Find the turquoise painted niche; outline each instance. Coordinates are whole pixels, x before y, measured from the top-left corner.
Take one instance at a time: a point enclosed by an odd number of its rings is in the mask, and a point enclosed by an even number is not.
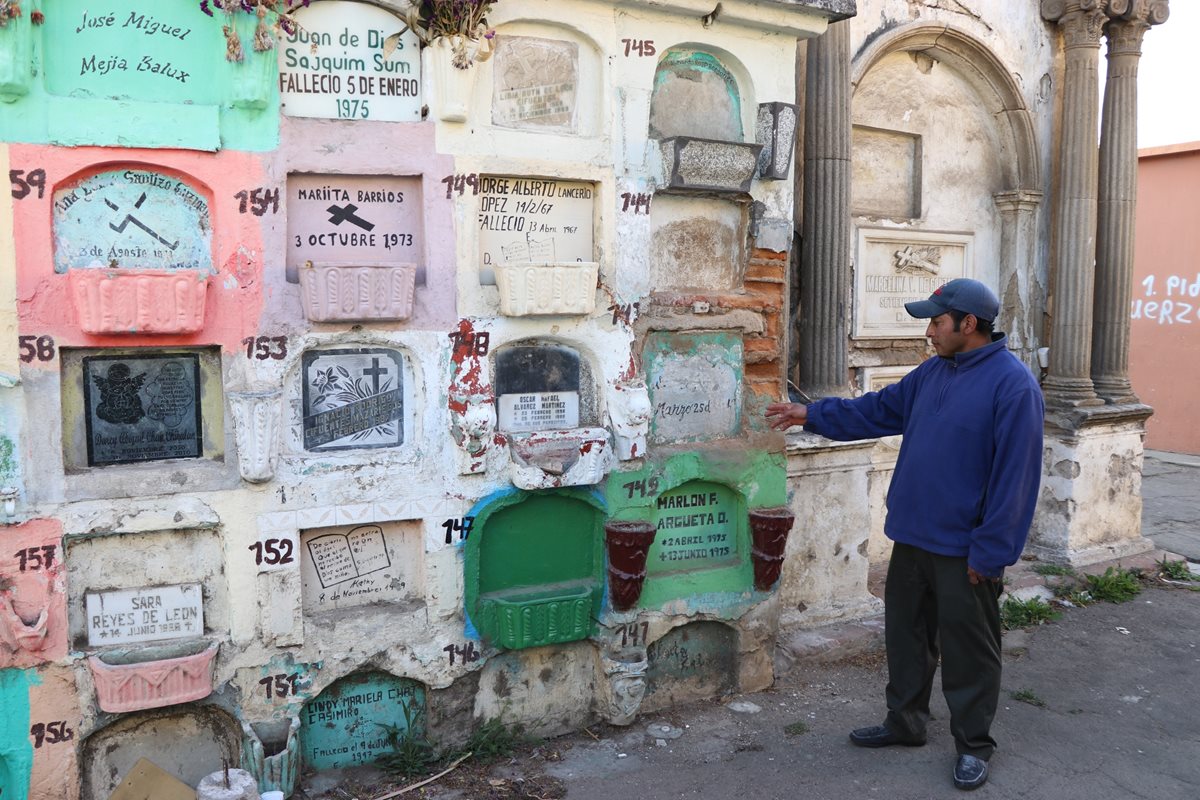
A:
[[[716,55],[696,49],[678,48],[668,51],[659,63],[655,76],[651,104],[649,130],[651,137],[665,139],[684,136],[724,141],[745,142],[742,118],[742,93],[735,75]]]
[[[689,333],[675,332],[660,332],[647,335],[643,356],[652,408],[649,440],[653,443],[698,442],[737,435],[741,432],[744,366],[744,345],[740,333],[722,332]]]
[[[4,722],[0,727],[0,797],[4,800],[27,800],[33,759],[33,746],[29,735],[30,718],[29,687],[33,670],[3,669],[0,673],[0,717]]]
[[[484,502],[474,516],[472,534],[465,543],[465,599],[467,612],[479,635],[496,647],[512,650],[584,639],[592,635],[602,599],[603,539],[604,506],[598,496],[577,489],[548,492],[513,492]]]
[[[251,44],[257,21],[253,14],[237,13],[234,24],[244,48],[244,61],[237,63],[226,60],[225,19],[209,17],[191,0],[154,4],[133,0],[56,0],[47,10],[43,25],[20,25],[0,39],[0,140],[71,145],[106,145],[213,150],[224,148],[253,151],[272,150],[278,143],[278,71],[275,51],[255,52]]]
[[[305,705],[301,712],[301,750],[305,764],[317,771],[372,763],[394,751],[395,746],[408,737],[423,735],[425,730],[426,690],[419,682],[382,672],[355,673],[336,681]]]

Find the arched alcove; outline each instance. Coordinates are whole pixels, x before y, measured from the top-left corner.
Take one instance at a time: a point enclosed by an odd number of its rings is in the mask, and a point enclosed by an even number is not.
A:
[[[643,713],[701,699],[720,696],[734,691],[737,686],[738,654],[738,632],[730,626],[717,621],[695,621],[675,628],[648,646],[647,689],[641,709]]]
[[[1034,119],[1016,77],[987,46],[969,34],[946,25],[918,24],[899,27],[868,43],[854,60],[852,209],[858,227],[855,336],[867,338],[920,338],[924,330],[903,316],[902,302],[928,294],[929,286],[966,274],[995,287],[1002,300],[1002,328],[1010,334],[1010,346],[1028,356],[1041,340],[1046,279],[1045,265],[1037,258],[1039,213],[1043,176],[1034,130]]]
[[[746,82],[739,79],[732,57],[702,46],[689,44],[673,47],[664,53],[656,69],[650,107],[649,128],[651,138],[667,139],[675,137],[687,137],[736,142],[746,142],[745,108],[748,102]]]
[[[516,649],[583,639],[591,634],[600,606],[602,586],[604,510],[599,496],[575,489],[540,492],[510,492],[481,501],[472,514],[475,520],[464,550],[466,613],[480,635],[500,649]]]
[[[125,716],[91,734],[82,745],[80,760],[83,770],[82,800],[107,800],[125,776],[141,758],[145,758],[193,787],[205,776],[221,769],[224,761],[240,750],[241,726],[229,713],[216,707],[185,705],[159,711],[148,711]]]

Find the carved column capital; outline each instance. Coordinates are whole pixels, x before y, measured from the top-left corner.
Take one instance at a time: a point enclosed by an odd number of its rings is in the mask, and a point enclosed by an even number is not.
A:
[[[1106,0],[1104,9],[1109,18],[1113,20],[1140,21],[1148,25],[1156,25],[1164,23],[1169,18],[1169,0]]]
[[[1052,22],[1056,22],[1063,31],[1066,49],[1085,48],[1098,49],[1105,24],[1108,18],[1099,0],[1043,0],[1041,9],[1043,18]]]

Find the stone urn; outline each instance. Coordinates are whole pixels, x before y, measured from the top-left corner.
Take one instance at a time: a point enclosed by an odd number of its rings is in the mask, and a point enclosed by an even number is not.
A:
[[[626,726],[631,724],[637,716],[647,688],[646,677],[648,666],[648,659],[645,650],[632,650],[603,656],[602,662],[608,685],[608,710],[607,721],[614,726]]]
[[[779,579],[785,554],[786,544],[789,532],[794,522],[794,514],[789,508],[783,506],[769,508],[751,509],[749,513],[752,538],[752,559],[755,588],[761,591],[769,591]]]
[[[656,532],[654,523],[649,521],[607,521],[605,525],[605,541],[608,558],[608,575],[610,596],[613,608],[618,611],[626,611],[636,606],[646,575],[646,563],[648,552],[653,543]]]
[[[431,113],[438,119],[447,122],[465,122],[468,117],[468,108],[474,88],[478,62],[486,60],[491,54],[491,41],[483,39],[471,39],[457,35],[436,37],[422,50],[423,70],[429,84],[427,92]]]
[[[242,720],[242,768],[254,776],[259,792],[278,791],[286,798],[295,792],[300,771],[301,761],[299,736],[300,720],[297,715],[284,719],[250,723]]]
[[[278,442],[282,424],[281,391],[277,389],[259,392],[230,392],[228,396],[234,425],[234,432],[238,450],[238,464],[241,477],[248,482],[258,483],[272,480],[275,473],[278,454]]]

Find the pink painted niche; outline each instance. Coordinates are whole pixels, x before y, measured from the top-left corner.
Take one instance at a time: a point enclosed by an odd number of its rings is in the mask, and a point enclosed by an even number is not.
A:
[[[57,800],[78,800],[80,793],[78,758],[78,745],[83,733],[78,691],[73,666],[66,664],[40,667],[29,689],[29,703],[32,711],[30,739],[34,746],[29,798],[53,798]]]
[[[368,320],[372,329],[450,330],[457,324],[455,202],[448,199],[444,178],[455,173],[454,158],[436,152],[434,124],[294,118],[281,118],[280,147],[268,157],[267,183],[286,187],[284,213],[264,217],[264,246],[272,258],[263,276],[270,302],[263,310],[263,331],[289,332],[326,324],[346,328],[357,318]],[[369,309],[359,308],[345,288],[352,286],[371,300]],[[337,296],[309,292],[319,282]],[[378,285],[394,287],[390,293],[375,289]],[[317,191],[328,188],[329,198]]]
[[[66,655],[68,648],[66,582],[66,573],[62,560],[62,525],[57,519],[34,519],[4,530],[2,536],[4,543],[0,556],[0,668],[25,668],[60,659]]]
[[[119,347],[216,344],[236,351],[245,337],[255,334],[263,304],[262,261],[262,226],[264,218],[282,212],[273,187],[266,184],[260,156],[229,151],[210,153],[176,150],[127,149],[13,144],[9,148],[12,169],[45,177],[14,205],[19,334],[52,337],[57,346]],[[63,203],[81,183],[101,201],[64,236],[62,224],[55,226],[55,194]],[[189,216],[187,210],[205,206],[210,231],[200,228],[200,214]],[[31,367],[55,367],[51,360],[34,359]],[[71,252],[58,252],[58,240],[71,243]],[[120,263],[117,269],[100,268],[114,258]],[[138,303],[146,309],[138,315],[130,312]],[[88,265],[79,261],[86,249]],[[116,173],[111,181],[102,176]]]

